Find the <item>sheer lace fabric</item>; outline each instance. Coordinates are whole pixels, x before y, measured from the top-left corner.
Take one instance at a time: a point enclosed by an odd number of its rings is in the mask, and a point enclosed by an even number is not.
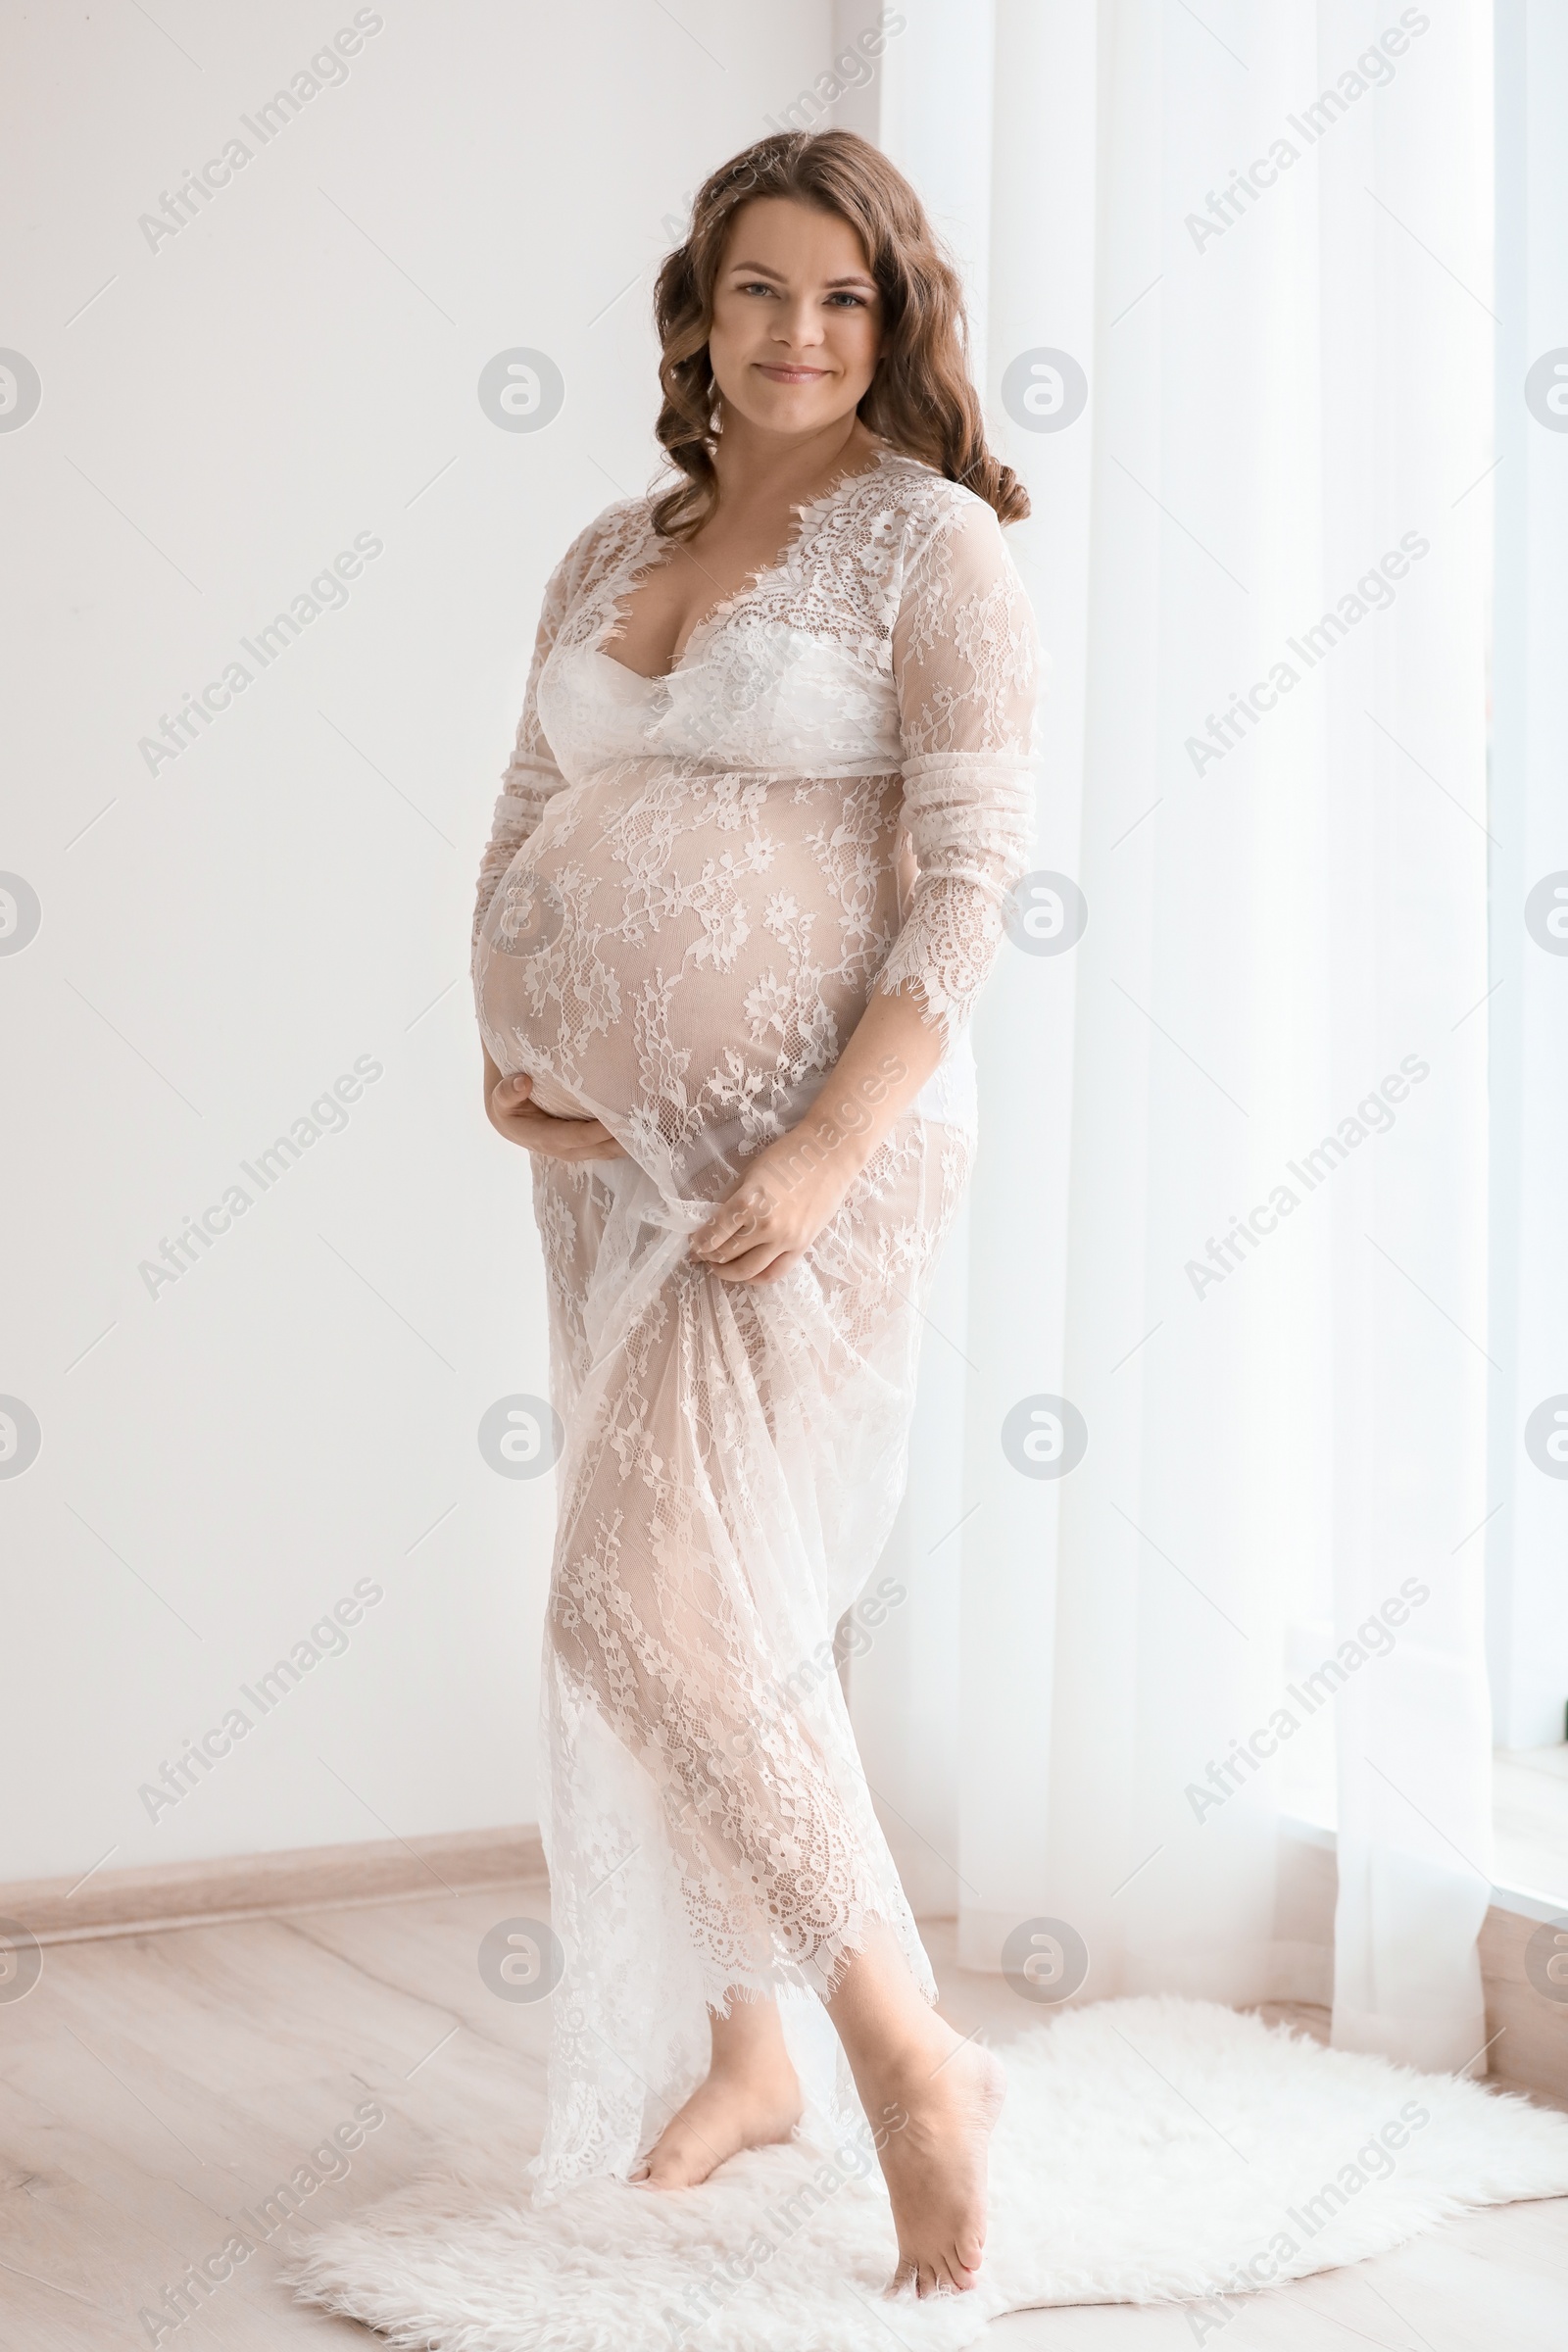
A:
[[[842,2128],[854,2097],[819,2002],[875,1919],[892,1929],[928,1996],[935,1987],[861,1772],[832,1657],[833,1628],[873,1570],[904,1487],[922,1298],[969,1165],[974,1131],[965,1026],[1028,852],[1038,651],[1028,605],[990,508],[916,463],[889,453],[805,509],[787,555],[703,619],[668,677],[642,679],[610,653],[630,586],[662,554],[645,500],[612,508],[575,541],[548,586],[525,706],[478,883],[473,970],[481,1032],[501,1070],[528,1069],[543,1107],[604,1118],[629,1157],[573,1168],[536,1159],[532,1184],[550,1289],[552,1395],[565,1431],[544,1666],[545,1842],[567,1972],[555,1995],[549,2124],[535,2193],[631,2168],[707,2067],[706,2006],[772,1992],[811,2100]],[[944,1040],[944,1065],[881,1145],[807,1258],[776,1286],[728,1285],[684,1258],[686,1237],[758,1149],[795,1124],[825,1081],[874,989],[910,991]]]

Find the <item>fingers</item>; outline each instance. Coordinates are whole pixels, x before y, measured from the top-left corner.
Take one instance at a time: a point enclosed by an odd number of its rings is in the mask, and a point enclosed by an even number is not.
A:
[[[768,1237],[768,1222],[775,1204],[766,1190],[753,1185],[729,1198],[689,1239],[692,1255],[715,1266],[732,1262]],[[782,1244],[782,1236],[773,1243],[775,1251]]]
[[[540,1153],[569,1161],[607,1159],[625,1155],[623,1147],[599,1120],[559,1119],[533,1110],[517,1119],[518,1139]]]
[[[766,1263],[786,1246],[783,1237],[770,1235],[764,1223],[733,1231],[702,1248],[693,1243],[690,1253],[695,1261],[722,1274],[731,1275],[738,1273],[743,1265]]]
[[[768,1284],[777,1282],[793,1269],[807,1254],[803,1250],[784,1250],[767,1266],[751,1278],[760,1283]]]
[[[738,1258],[728,1262],[715,1263],[700,1260],[717,1278],[723,1281],[767,1284],[780,1280],[806,1255],[805,1250],[784,1249],[774,1241],[751,1249]]]
[[[625,1153],[612,1136],[560,1136],[540,1127],[529,1127],[517,1139],[527,1150],[542,1155],[540,1159],[625,1159]]]
[[[746,1185],[718,1206],[711,1216],[689,1237],[689,1255],[693,1261],[728,1281],[772,1282],[781,1279],[805,1254],[796,1226],[783,1218],[783,1205],[762,1182]]]
[[[501,1080],[490,1097],[491,1121],[507,1139],[545,1155],[568,1161],[625,1157],[625,1149],[599,1118],[563,1118],[544,1112],[530,1100],[534,1081],[525,1071]]]
[[[525,1104],[532,1088],[532,1078],[526,1072],[518,1072],[511,1076],[502,1078],[489,1097],[489,1109],[493,1121],[511,1121]]]

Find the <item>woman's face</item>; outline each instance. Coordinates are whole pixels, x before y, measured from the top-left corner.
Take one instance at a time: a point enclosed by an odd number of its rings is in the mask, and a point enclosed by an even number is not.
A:
[[[761,428],[785,436],[808,435],[853,414],[871,382],[881,346],[882,303],[858,234],[841,217],[786,198],[753,199],[733,219],[714,293],[709,347],[713,375],[726,407]]]

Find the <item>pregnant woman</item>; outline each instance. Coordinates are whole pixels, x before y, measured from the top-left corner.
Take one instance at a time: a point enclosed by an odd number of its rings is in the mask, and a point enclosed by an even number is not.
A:
[[[548,2123],[535,2197],[607,2174],[661,2191],[693,2185],[730,2155],[809,2130],[876,2145],[898,2232],[898,2283],[924,2293],[973,2285],[984,2247],[986,2146],[1004,2089],[997,2061],[935,2015],[936,1985],[871,1802],[833,1661],[833,1630],[874,1569],[904,1489],[923,1298],[974,1150],[973,1068],[965,1028],[1030,843],[1037,640],[1001,526],[1029,511],[1015,476],[989,454],[964,364],[958,288],[911,189],[872,146],[841,131],[769,137],[710,177],[657,286],[666,492],[612,506],[575,540],[549,582],[524,710],[480,876],[473,964],[491,1124],[528,1151],[548,1276],[553,1401],[565,1431],[544,1660],[544,1835],[564,1974],[554,1994]]]

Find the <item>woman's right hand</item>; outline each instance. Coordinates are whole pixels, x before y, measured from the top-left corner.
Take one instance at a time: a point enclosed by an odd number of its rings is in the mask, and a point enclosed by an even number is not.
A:
[[[598,1118],[556,1117],[543,1111],[531,1102],[532,1080],[525,1072],[504,1079],[487,1054],[485,1065],[485,1100],[488,1121],[500,1136],[542,1155],[566,1161],[603,1160],[626,1155],[623,1147]]]

